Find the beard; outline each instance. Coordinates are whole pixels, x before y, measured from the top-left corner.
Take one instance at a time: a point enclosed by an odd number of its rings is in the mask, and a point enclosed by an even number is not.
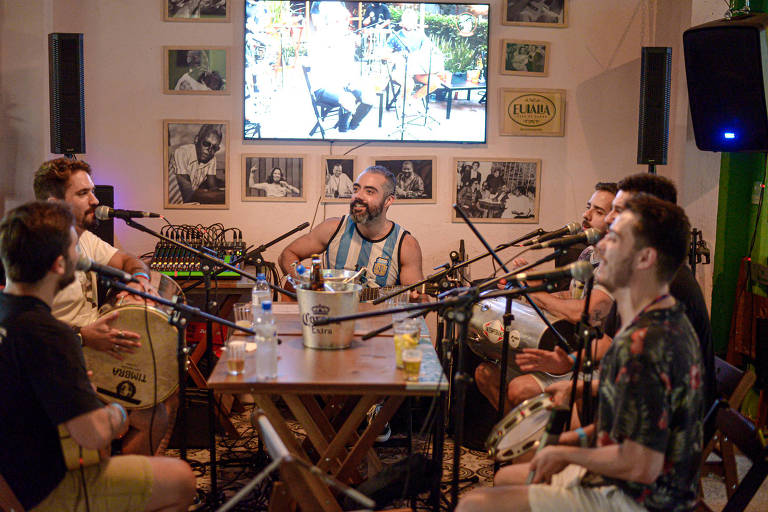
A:
[[[91,208],[86,211],[83,215],[81,222],[79,223],[81,228],[85,230],[97,228],[100,224],[100,220],[95,217],[95,208]]]
[[[357,224],[366,224],[373,221],[381,215],[383,208],[383,202],[377,206],[372,206],[360,200],[355,200],[350,203],[350,215]],[[363,212],[359,213],[354,213],[354,208],[357,204],[365,208]]]
[[[72,283],[75,279],[75,270],[76,262],[66,259],[67,268],[66,273],[62,275],[57,284],[57,292],[61,291]]]

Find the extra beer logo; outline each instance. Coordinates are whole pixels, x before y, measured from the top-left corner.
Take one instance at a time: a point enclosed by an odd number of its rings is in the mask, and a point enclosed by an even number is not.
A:
[[[389,258],[382,257],[378,257],[374,262],[372,269],[373,274],[379,277],[383,277],[387,275],[389,268],[390,262]]]
[[[312,306],[311,311],[303,314],[302,317],[302,321],[303,325],[311,327],[313,333],[320,334],[332,334],[331,326],[314,327],[314,323],[319,320],[327,318],[330,311],[329,307],[323,304]]]
[[[478,21],[476,16],[469,12],[463,12],[457,16],[456,21],[455,21],[459,36],[466,37],[472,36],[475,32],[478,25]]]
[[[508,105],[507,109],[507,113],[510,119],[519,126],[528,128],[539,127],[543,126],[553,121],[557,114],[557,105],[549,98],[540,94],[524,94],[514,98]]]

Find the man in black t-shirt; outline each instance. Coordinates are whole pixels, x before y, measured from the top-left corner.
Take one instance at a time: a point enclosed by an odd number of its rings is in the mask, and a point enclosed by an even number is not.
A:
[[[70,327],[52,317],[51,306],[55,294],[73,281],[78,253],[74,217],[66,205],[57,201],[28,203],[9,212],[0,224],[0,255],[7,274],[7,286],[0,295],[0,473],[26,509],[45,510],[186,510],[194,497],[195,483],[193,472],[185,462],[164,457],[119,456],[68,472],[57,428],[64,426],[73,440],[85,450],[106,449],[112,440],[124,434],[128,426],[125,409],[115,403],[104,406],[99,402],[88,379],[79,342]],[[76,452],[73,458],[76,465],[80,455]]]

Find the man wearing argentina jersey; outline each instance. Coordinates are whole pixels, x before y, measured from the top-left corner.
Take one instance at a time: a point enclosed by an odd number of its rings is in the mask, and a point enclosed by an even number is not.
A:
[[[324,265],[329,268],[354,270],[366,267],[367,286],[376,287],[413,284],[423,278],[421,249],[415,238],[401,226],[387,219],[387,211],[395,199],[395,176],[387,169],[380,166],[371,166],[364,170],[354,183],[349,215],[326,220],[309,233],[292,242],[280,255],[279,264],[284,272],[293,272],[294,264],[315,254],[324,253]]]

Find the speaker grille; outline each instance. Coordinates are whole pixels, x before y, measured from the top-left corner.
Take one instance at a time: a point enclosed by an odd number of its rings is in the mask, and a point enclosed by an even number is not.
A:
[[[49,48],[49,88],[50,112],[51,153],[68,154],[85,153],[85,120],[84,97],[83,48],[83,34],[53,33],[48,36]]]
[[[763,64],[767,58],[765,25],[768,21],[768,15],[757,15],[729,21],[721,20],[687,30],[683,37],[690,109],[696,144],[701,150],[734,152],[741,151],[768,151],[768,118],[766,107],[765,71]]]
[[[670,89],[671,81],[671,59],[672,49],[668,47],[642,47],[638,136],[638,142],[637,163],[642,164],[662,165],[667,163],[669,132]]]

